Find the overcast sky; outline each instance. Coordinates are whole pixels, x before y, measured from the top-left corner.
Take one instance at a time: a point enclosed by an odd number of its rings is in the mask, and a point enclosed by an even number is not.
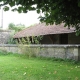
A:
[[[24,26],[29,26],[35,24],[35,23],[39,23],[39,18],[38,20],[39,14],[36,13],[36,11],[31,11],[25,14],[23,13],[19,14],[18,12],[6,11],[7,12],[3,12],[3,28],[7,28],[9,23],[19,24],[20,23],[26,25]],[[0,25],[1,27],[2,14],[2,10],[0,10]]]

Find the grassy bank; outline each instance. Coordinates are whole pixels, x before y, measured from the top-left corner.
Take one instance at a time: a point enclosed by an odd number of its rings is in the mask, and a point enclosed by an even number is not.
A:
[[[25,57],[22,57],[18,55],[8,54],[10,55],[0,55],[0,80],[80,80],[80,62],[79,62],[76,64],[75,64],[71,61],[72,62],[64,61],[59,61],[59,60],[57,61],[53,60],[43,59],[31,58],[29,59]]]

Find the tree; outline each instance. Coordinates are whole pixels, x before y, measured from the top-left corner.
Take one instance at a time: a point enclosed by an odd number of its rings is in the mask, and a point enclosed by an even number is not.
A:
[[[24,26],[26,25],[20,24],[15,25],[14,23],[10,23],[8,26],[8,29],[11,30],[15,30],[15,32],[17,32],[22,30],[26,27]]]
[[[13,38],[13,35],[17,32],[22,30],[26,27],[24,26],[26,25],[20,24],[15,25],[14,23],[10,23],[8,26],[9,31],[10,30],[14,30],[16,32],[13,32],[10,36],[9,41],[8,39],[8,44],[16,44],[16,42]]]
[[[13,27],[16,25],[14,23],[10,23],[8,26],[9,29],[13,30]]]
[[[11,7],[15,7],[13,9],[14,12],[16,10],[21,13],[22,12],[26,13],[27,12],[30,10],[36,10],[38,14],[39,13],[41,12],[45,15],[43,16],[38,17],[40,18],[40,21],[52,24],[56,23],[55,24],[65,23],[64,24],[64,26],[73,27],[75,27],[77,33],[80,34],[80,0],[1,0],[0,2],[3,2],[3,4],[0,4],[1,6],[5,5],[4,10],[9,10],[9,7],[7,5],[8,3]],[[17,7],[15,6],[16,4],[17,6]]]

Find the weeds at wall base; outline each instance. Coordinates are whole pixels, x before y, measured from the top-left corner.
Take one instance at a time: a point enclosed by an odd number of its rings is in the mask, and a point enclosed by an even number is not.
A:
[[[39,42],[42,38],[42,36],[35,36],[37,37],[31,36],[33,37],[29,37],[23,38],[18,40],[17,44],[21,51],[21,53],[22,53],[26,56],[30,58],[32,57],[36,57],[36,55],[38,55],[39,49],[40,48],[36,49],[38,48],[34,49],[31,49],[30,46],[32,44],[40,44],[40,42]],[[37,54],[34,53],[36,52]]]

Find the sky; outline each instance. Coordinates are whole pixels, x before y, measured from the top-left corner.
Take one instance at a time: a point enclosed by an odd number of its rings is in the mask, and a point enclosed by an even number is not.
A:
[[[8,27],[9,23],[20,24],[20,23],[25,25],[27,27],[34,24],[39,23],[39,18],[38,20],[39,14],[36,13],[36,11],[30,11],[27,13],[21,13],[9,11],[4,12],[3,10],[3,29],[6,29]],[[2,10],[0,10],[0,25],[1,27],[2,19]]]

